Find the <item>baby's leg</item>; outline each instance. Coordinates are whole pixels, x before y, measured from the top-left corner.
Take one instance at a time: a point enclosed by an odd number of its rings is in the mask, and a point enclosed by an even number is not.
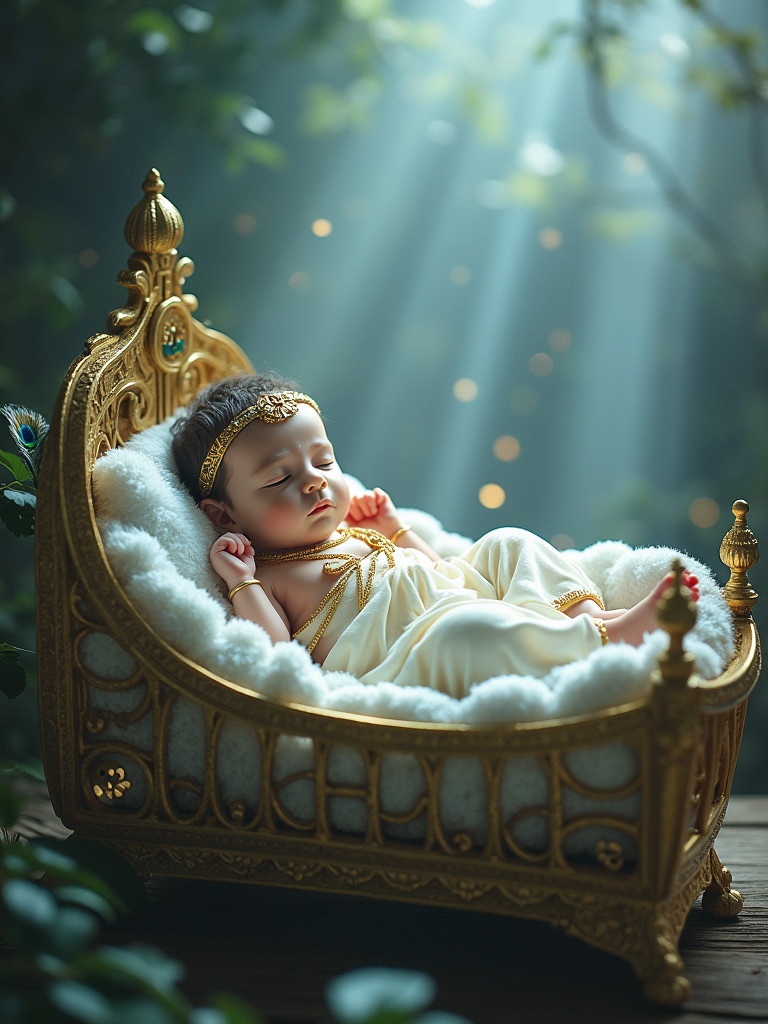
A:
[[[459,558],[451,559],[464,573],[469,588],[475,590],[481,597],[501,600],[556,619],[560,613],[586,599],[592,599],[599,615],[603,612],[599,589],[577,562],[536,535],[518,528],[502,528],[489,532]]]
[[[564,613],[572,617],[583,613],[593,618],[599,618],[604,621],[609,640],[613,642],[624,642],[637,646],[642,642],[645,634],[657,629],[656,606],[673,580],[672,574],[667,574],[648,595],[631,608],[606,611],[602,611],[595,602],[587,600],[573,606]],[[682,583],[690,590],[694,601],[699,600],[698,578],[690,573],[683,572]]]

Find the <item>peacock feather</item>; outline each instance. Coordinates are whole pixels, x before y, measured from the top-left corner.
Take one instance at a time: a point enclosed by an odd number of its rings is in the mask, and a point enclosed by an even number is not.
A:
[[[0,407],[0,411],[7,420],[11,434],[22,456],[28,465],[32,473],[33,481],[37,481],[44,440],[49,430],[49,425],[42,415],[22,406],[7,404]]]

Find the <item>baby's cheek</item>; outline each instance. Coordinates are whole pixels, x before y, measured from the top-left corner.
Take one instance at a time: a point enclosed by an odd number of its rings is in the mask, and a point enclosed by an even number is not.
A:
[[[289,522],[294,511],[290,502],[275,502],[269,506],[262,518],[263,526],[267,529],[272,529],[279,528],[283,525]]]

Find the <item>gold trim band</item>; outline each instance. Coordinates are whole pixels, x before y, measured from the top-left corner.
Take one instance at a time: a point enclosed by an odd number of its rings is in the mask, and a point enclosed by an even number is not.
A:
[[[552,603],[556,610],[564,612],[574,605],[584,600],[590,599],[596,602],[602,610],[604,605],[600,596],[592,591],[585,589],[579,589],[570,592],[555,599]]]
[[[243,428],[257,419],[268,424],[272,424],[284,421],[296,414],[300,403],[309,405],[321,416],[320,410],[312,398],[305,394],[293,391],[267,393],[259,396],[255,404],[247,408],[232,420],[228,426],[218,435],[203,461],[199,474],[198,485],[202,497],[207,497],[212,490],[216,475],[229,445]]]

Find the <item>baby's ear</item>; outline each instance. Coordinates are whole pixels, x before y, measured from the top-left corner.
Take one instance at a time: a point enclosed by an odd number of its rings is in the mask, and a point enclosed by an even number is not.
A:
[[[232,518],[223,502],[214,499],[206,498],[201,501],[199,506],[209,520],[219,533],[224,533],[229,531],[233,523]]]

